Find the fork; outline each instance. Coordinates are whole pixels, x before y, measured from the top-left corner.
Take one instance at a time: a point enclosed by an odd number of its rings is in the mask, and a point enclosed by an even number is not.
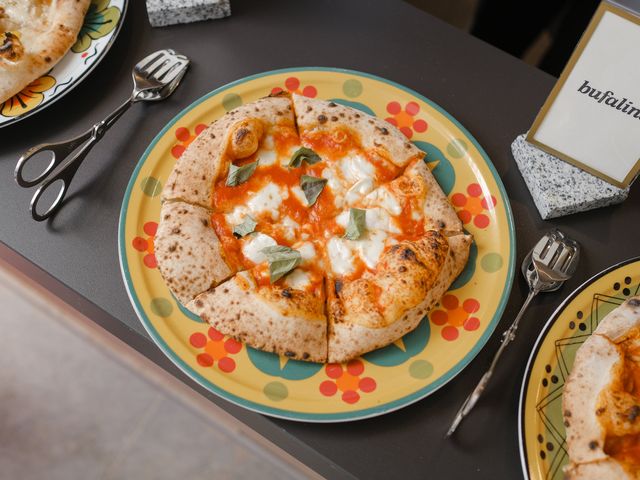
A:
[[[18,186],[27,188],[40,184],[30,203],[30,210],[33,220],[40,221],[47,219],[61,207],[68,188],[75,174],[89,152],[115,122],[135,103],[142,101],[157,101],[165,99],[172,94],[186,72],[189,62],[188,58],[175,52],[174,50],[167,49],[152,53],[136,64],[132,72],[134,87],[130,97],[108,116],[77,137],[61,142],[38,145],[30,149],[18,160],[14,174]],[[49,163],[40,174],[30,179],[24,178],[23,169],[33,157],[46,152],[50,155]],[[37,206],[45,191],[57,182],[63,182],[56,197],[44,213],[39,213]],[[57,172],[52,172],[64,162]]]
[[[520,321],[531,302],[538,293],[558,290],[575,272],[579,259],[580,249],[579,244],[558,230],[552,230],[542,237],[524,259],[521,270],[526,279],[529,286],[529,292],[521,308],[512,324],[502,335],[501,345],[493,358],[489,368],[485,373],[475,388],[465,401],[457,413],[446,435],[448,437],[452,435],[462,421],[474,407],[487,385],[497,365],[499,359],[509,343],[515,339],[515,335]]]

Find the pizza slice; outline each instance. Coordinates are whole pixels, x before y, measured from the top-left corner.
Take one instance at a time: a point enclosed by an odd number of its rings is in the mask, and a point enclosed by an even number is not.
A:
[[[336,206],[339,210],[352,205],[379,186],[396,178],[412,160],[424,158],[424,154],[398,130],[384,121],[366,114],[356,109],[331,102],[293,94],[293,102],[301,144],[316,153],[323,162],[319,171],[320,175],[328,180],[328,188],[332,193]]]
[[[75,42],[91,0],[58,0],[53,2],[40,0],[3,0],[0,4],[0,104],[19,92],[30,83],[46,73],[63,57]]]
[[[434,209],[433,190],[428,188],[430,173],[422,161],[418,160],[399,177],[367,195],[355,206],[334,218],[335,225],[325,234],[327,264],[330,270],[327,287],[329,327],[328,362],[341,362],[388,344],[414,329],[446,291],[466,264],[472,238],[461,230],[457,217],[447,202]],[[437,228],[444,223],[448,226],[448,230]]]
[[[635,479],[640,478],[640,296],[629,299],[603,319],[595,331],[578,350],[572,370],[563,392],[563,413],[567,434],[567,443],[570,463],[564,470],[569,479]]]
[[[255,251],[262,261],[253,268],[239,273],[227,281],[198,296],[186,306],[222,333],[232,336],[255,348],[276,353],[294,359],[317,362],[325,362],[327,358],[327,322],[325,312],[324,277],[321,259],[317,255],[314,242],[305,242],[289,247],[273,244]]]

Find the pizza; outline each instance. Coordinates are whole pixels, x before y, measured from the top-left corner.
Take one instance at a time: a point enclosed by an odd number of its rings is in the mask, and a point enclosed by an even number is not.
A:
[[[75,42],[91,0],[0,0],[0,102],[3,102],[20,91],[30,83],[46,73],[62,58]]]
[[[180,302],[224,334],[230,335],[256,348],[297,359],[318,362],[342,362],[395,341],[416,327],[466,265],[472,238],[463,231],[462,224],[423,159],[425,154],[389,123],[338,103],[279,93],[238,107],[211,124],[193,141],[179,159],[163,188],[159,225],[155,238],[155,253],[163,279]]]
[[[563,399],[563,413],[567,436],[567,442],[570,464],[564,469],[569,479],[640,479],[640,296],[629,299],[603,319],[594,332],[577,351],[574,365],[564,390]]]

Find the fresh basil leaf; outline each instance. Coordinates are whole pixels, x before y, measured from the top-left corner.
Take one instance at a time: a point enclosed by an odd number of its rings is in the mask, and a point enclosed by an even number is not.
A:
[[[257,223],[253,217],[248,214],[244,219],[242,223],[233,227],[233,235],[239,238],[243,237],[253,232],[254,232]]]
[[[309,207],[310,206],[314,205],[317,199],[324,187],[328,180],[324,178],[320,178],[307,175],[301,175],[301,181],[300,186],[305,195]]]
[[[272,284],[287,274],[300,264],[302,259],[300,252],[289,247],[278,245],[263,248],[261,251],[267,258],[269,264],[270,276],[270,281]]]
[[[357,240],[365,233],[366,229],[366,210],[359,209],[355,208],[350,208],[350,215],[348,223],[345,232],[344,237],[350,240]]]
[[[257,160],[255,161],[239,167],[234,165],[235,164],[230,164],[230,167],[226,183],[227,186],[236,186],[245,182],[249,179],[254,172],[257,166],[258,162]]]
[[[317,153],[311,149],[306,147],[301,147],[295,151],[288,165],[288,167],[296,168],[301,166],[303,161],[310,165],[312,165],[321,161],[321,157]]]

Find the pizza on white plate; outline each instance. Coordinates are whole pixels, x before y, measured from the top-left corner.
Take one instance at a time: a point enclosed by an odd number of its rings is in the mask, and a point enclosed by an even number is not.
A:
[[[563,412],[570,463],[564,470],[569,479],[579,480],[640,479],[640,297],[633,297],[626,301],[603,319],[594,332],[577,351],[574,364],[563,394]]]
[[[423,159],[425,154],[388,123],[350,107],[293,94],[272,96],[238,107],[210,125],[193,141],[177,162],[163,190],[161,215],[155,241],[155,252],[161,275],[178,300],[221,332],[235,337],[255,347],[297,359],[318,362],[342,362],[393,342],[416,327],[466,265],[471,239]]]
[[[30,83],[46,73],[63,57],[75,42],[91,0],[0,0],[0,104],[20,91]]]

